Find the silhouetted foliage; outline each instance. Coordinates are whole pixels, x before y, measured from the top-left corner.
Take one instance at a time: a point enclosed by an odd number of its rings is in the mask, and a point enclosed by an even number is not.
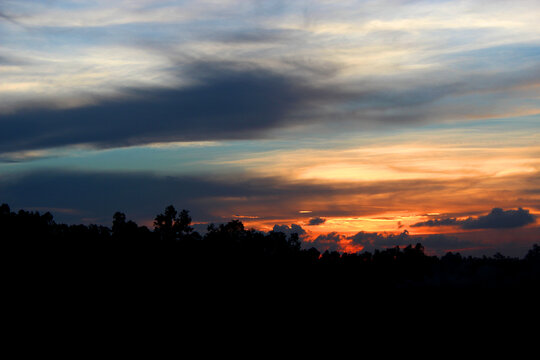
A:
[[[34,277],[44,276],[66,278],[70,281],[99,278],[106,284],[146,281],[173,284],[185,284],[205,274],[207,280],[226,284],[242,279],[251,284],[256,283],[265,284],[272,283],[317,288],[325,288],[358,290],[374,288],[537,288],[540,284],[540,246],[535,244],[522,259],[507,257],[499,253],[491,257],[473,258],[450,252],[440,258],[426,255],[424,247],[420,244],[376,250],[372,253],[341,253],[328,250],[321,254],[316,248],[302,249],[298,233],[288,236],[281,232],[261,232],[247,228],[237,219],[224,224],[210,224],[204,237],[193,230],[189,213],[186,209],[179,212],[171,205],[155,218],[153,231],[128,219],[124,213],[117,212],[113,215],[111,228],[97,225],[68,225],[55,223],[51,214],[23,211],[13,212],[6,203],[0,207],[0,233],[3,249],[22,271]]]

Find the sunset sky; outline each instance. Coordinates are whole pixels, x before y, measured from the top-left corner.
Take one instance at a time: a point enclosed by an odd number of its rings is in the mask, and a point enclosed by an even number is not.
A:
[[[0,201],[16,209],[50,211],[58,222],[111,225],[113,212],[120,211],[139,224],[152,227],[152,219],[168,205],[189,210],[198,230],[203,231],[207,224],[239,219],[248,227],[263,231],[299,232],[306,246],[342,251],[357,251],[422,242],[430,253],[503,254],[522,256],[540,236],[540,1],[479,0],[277,1],[226,0],[201,1],[113,0],[74,1],[0,0]]]

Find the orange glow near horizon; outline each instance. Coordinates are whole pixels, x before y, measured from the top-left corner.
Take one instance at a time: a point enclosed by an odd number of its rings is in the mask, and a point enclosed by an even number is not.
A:
[[[264,153],[243,159],[221,162],[245,167],[263,176],[279,174],[292,180],[301,181],[309,180],[334,182],[351,181],[373,181],[431,179],[438,180],[456,180],[464,177],[479,176],[499,178],[511,175],[533,174],[540,169],[540,146],[529,138],[520,143],[517,138],[515,143],[502,143],[496,147],[492,146],[493,139],[472,139],[470,134],[447,134],[447,136],[461,136],[463,143],[453,145],[448,138],[433,134],[425,134],[434,139],[422,145],[412,142],[390,143],[394,138],[386,139],[387,145],[355,147],[327,150],[314,149]],[[486,141],[485,146],[464,146],[468,142],[472,143],[476,141]],[[442,144],[435,143],[438,139]]]
[[[269,232],[277,225],[299,225],[307,232],[302,238],[306,243],[333,233],[341,250],[349,252],[361,251],[363,246],[352,243],[350,238],[360,232],[398,235],[407,230],[411,238],[439,234],[483,239],[489,231],[464,230],[456,226],[413,227],[412,225],[434,219],[445,218],[463,219],[485,215],[494,208],[511,209],[522,207],[540,219],[540,194],[529,191],[535,188],[540,170],[540,147],[534,137],[524,133],[509,133],[497,139],[473,132],[436,132],[424,133],[421,139],[390,137],[380,139],[374,144],[363,138],[362,146],[345,142],[340,147],[329,149],[287,149],[248,154],[246,158],[216,159],[216,163],[238,166],[267,184],[273,190],[262,195],[242,196],[221,196],[204,199],[211,205],[219,204],[219,210],[211,215],[223,223],[236,219],[242,221],[246,228]],[[512,232],[502,231],[504,238],[511,242]]]
[[[353,236],[359,232],[400,235],[405,229],[411,237],[439,234],[461,234],[469,234],[474,237],[474,234],[492,231],[488,229],[477,229],[465,230],[456,226],[418,227],[411,227],[411,225],[434,218],[434,213],[418,215],[414,215],[403,213],[391,214],[386,212],[386,214],[373,217],[329,218],[323,224],[314,226],[309,226],[309,219],[304,218],[288,219],[256,220],[248,220],[244,222],[245,227],[263,231],[271,231],[274,225],[278,224],[291,226],[293,224],[300,225],[307,233],[302,239],[307,242],[311,242],[318,236],[333,233],[339,234],[342,238],[340,242],[341,247],[344,251],[351,252],[361,251],[363,247],[359,245],[352,244],[347,238]],[[538,227],[538,221],[522,228],[525,230]],[[540,212],[531,212],[536,218],[540,218]],[[468,217],[455,217],[458,219],[465,219]]]

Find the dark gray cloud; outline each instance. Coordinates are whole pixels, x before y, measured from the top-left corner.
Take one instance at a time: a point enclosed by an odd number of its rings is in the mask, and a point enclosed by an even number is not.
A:
[[[129,146],[158,142],[251,139],[268,137],[271,130],[303,124],[321,124],[335,130],[338,124],[345,126],[362,126],[369,123],[404,124],[423,121],[436,115],[430,105],[443,97],[458,93],[462,88],[460,84],[412,85],[404,89],[392,89],[391,85],[359,84],[353,86],[319,85],[338,71],[337,64],[307,64],[289,59],[283,61],[298,71],[278,72],[245,63],[199,61],[179,68],[183,78],[190,78],[189,85],[180,88],[138,89],[119,89],[123,95],[116,98],[96,97],[95,104],[59,110],[58,105],[48,107],[36,100],[17,111],[0,116],[0,153],[83,144],[101,148]],[[15,61],[6,57],[0,61]]]
[[[465,229],[478,229],[501,228],[512,228],[524,226],[535,222],[535,217],[526,209],[519,208],[516,210],[504,210],[500,208],[494,208],[488,215],[475,218],[470,218],[462,222],[461,227]]]
[[[300,41],[302,37],[307,35],[304,31],[296,30],[272,29],[259,29],[243,29],[242,31],[232,32],[224,32],[210,36],[211,40],[228,43],[238,43],[242,44],[247,43],[281,43],[295,40]]]
[[[124,211],[134,220],[148,220],[160,212],[170,203],[179,208],[185,208],[194,212],[198,220],[221,220],[211,216],[209,211],[202,206],[196,204],[196,199],[227,194],[233,196],[241,193],[241,189],[198,178],[180,178],[155,176],[151,174],[93,173],[85,172],[43,171],[2,178],[0,182],[0,202],[5,202],[16,208],[32,208],[73,209],[72,213],[52,213],[61,221],[72,223],[86,222],[84,218],[93,219],[92,222],[108,225],[112,215],[116,211]]]
[[[21,23],[18,19],[19,17],[18,15],[10,14],[4,11],[0,11],[0,20],[4,20],[11,23],[23,28],[27,29],[27,27]],[[1,6],[1,2],[0,4]]]
[[[326,219],[319,217],[315,217],[310,219],[308,225],[313,226],[320,225],[326,222]]]
[[[308,107],[316,107],[318,103],[334,96],[331,91],[323,91],[310,86],[301,79],[258,68],[241,66],[236,64],[197,63],[187,70],[193,79],[193,85],[178,89],[125,90],[126,95],[121,99],[111,99],[102,101],[96,105],[69,109],[47,109],[29,108],[14,114],[3,115],[0,119],[0,152],[5,152],[79,144],[89,144],[99,147],[127,146],[155,142],[263,138],[266,130],[288,125],[287,120],[298,110]]]
[[[278,178],[252,178],[240,175],[227,178],[216,176],[160,176],[149,173],[93,172],[84,172],[51,170],[30,172],[16,175],[7,175],[0,177],[0,202],[5,202],[16,208],[26,208],[73,209],[77,212],[55,214],[62,221],[72,223],[86,222],[85,217],[99,224],[108,224],[113,213],[117,211],[124,211],[133,219],[137,221],[150,219],[171,203],[176,207],[191,210],[194,221],[219,223],[228,221],[248,206],[252,214],[269,219],[295,218],[298,214],[298,205],[303,199],[321,197],[328,199],[349,192],[350,188],[331,187],[326,184],[306,183],[290,183]]]
[[[303,237],[307,234],[305,230],[299,225],[295,224],[291,224],[290,226],[286,225],[279,225],[275,224],[272,231],[276,232],[280,232],[284,233],[288,236],[295,233],[299,235],[299,237]]]
[[[108,224],[110,216],[116,211],[125,211],[135,220],[151,218],[169,204],[192,210],[195,221],[208,222],[221,222],[230,220],[237,214],[248,214],[265,220],[295,218],[299,216],[298,211],[307,204],[317,204],[321,203],[336,204],[346,197],[362,194],[368,196],[378,194],[376,201],[360,205],[352,203],[346,206],[328,206],[313,209],[330,217],[346,217],[367,215],[378,211],[391,199],[401,199],[401,203],[393,205],[406,209],[410,201],[427,192],[446,193],[455,189],[454,181],[448,182],[437,180],[410,180],[357,183],[318,183],[313,181],[291,182],[281,178],[262,177],[252,177],[248,174],[232,174],[226,177],[216,175],[166,176],[142,172],[85,172],[51,170],[29,172],[16,175],[3,174],[0,178],[0,201],[21,208],[39,207],[77,209],[82,216],[62,217],[63,222],[81,222],[83,218],[96,218],[95,222]]]
[[[459,221],[455,218],[444,218],[440,219],[433,219],[423,222],[421,222],[411,225],[411,227],[427,227],[448,226],[452,226],[459,225]]]
[[[0,65],[21,65],[25,62],[21,60],[12,56],[0,55]]]
[[[450,251],[455,252],[464,252],[477,251],[478,249],[487,248],[486,244],[479,241],[475,242],[469,240],[461,239],[457,236],[446,234],[432,234],[428,235],[411,237],[411,244],[420,243],[425,247],[427,251],[440,255],[444,254]]]
[[[14,21],[14,20],[13,16],[9,15],[6,13],[2,11],[0,11],[0,18],[3,19],[7,20],[8,21]]]
[[[96,97],[95,104],[60,110],[58,104],[48,107],[36,100],[13,113],[1,114],[0,119],[0,153],[83,144],[101,148],[129,146],[156,142],[255,139],[268,137],[271,131],[301,124],[320,125],[319,131],[341,131],[346,128],[385,124],[401,126],[437,118],[444,119],[450,111],[454,116],[456,111],[435,106],[440,99],[465,92],[481,91],[460,82],[443,82],[439,84],[410,84],[406,87],[380,83],[332,84],[328,82],[340,69],[336,64],[314,64],[284,59],[287,68],[293,67],[296,71],[290,69],[279,72],[244,62],[224,62],[200,61],[178,67],[183,79],[189,79],[189,84],[179,88],[120,89],[121,96],[114,98]],[[4,56],[0,62],[13,62],[18,60]],[[513,85],[523,84],[524,79],[514,79]]]
[[[319,235],[313,240],[303,244],[304,247],[314,247],[323,252],[327,250],[332,251],[345,251],[350,244],[363,247],[362,252],[372,252],[398,246],[402,248],[410,245],[414,246],[419,243],[423,245],[428,254],[441,256],[450,251],[466,253],[486,254],[486,251],[493,251],[493,244],[489,244],[481,236],[474,241],[450,234],[410,235],[406,230],[398,234],[387,233],[367,232],[362,231],[352,236],[348,236],[335,232]],[[506,248],[507,252],[511,252],[516,249]]]
[[[341,251],[342,249],[340,243],[346,237],[340,233],[334,232],[318,235],[314,240],[304,244],[304,246],[309,247],[314,247],[320,251]]]
[[[409,235],[408,231],[406,230],[399,234],[391,234],[371,232],[359,232],[349,238],[354,245],[359,245],[363,246],[365,251],[372,251],[375,249],[380,249],[386,247],[402,246],[410,244],[413,241]]]
[[[467,249],[474,249],[485,246],[483,244],[461,239],[455,236],[447,234],[434,234],[418,236],[411,236],[406,229],[401,234],[394,234],[370,232],[360,232],[350,237],[353,244],[364,246],[363,251],[368,251],[372,252],[377,249],[389,248],[398,246],[402,248],[409,245],[413,246],[420,242],[428,252],[440,255],[444,254],[449,251],[457,251],[455,250],[467,251]]]
[[[314,247],[321,251],[346,251],[346,247],[350,244],[363,247],[362,252],[367,251],[372,252],[376,250],[381,250],[398,246],[403,248],[409,245],[415,246],[417,243],[421,243],[429,253],[433,254],[442,255],[449,251],[466,251],[469,249],[477,249],[484,246],[483,244],[461,239],[452,235],[442,234],[436,234],[421,236],[412,236],[406,230],[398,234],[387,233],[367,232],[362,231],[352,236],[348,236],[335,232],[319,235],[315,239],[304,244],[305,247]]]
[[[421,222],[411,225],[413,227],[426,227],[449,226],[458,226],[464,229],[489,229],[512,228],[521,227],[535,222],[536,220],[534,215],[530,214],[529,210],[520,208],[516,210],[504,210],[500,208],[493,208],[490,213],[484,216],[472,217],[463,220],[459,220],[455,218],[450,218],[434,219],[423,222]]]

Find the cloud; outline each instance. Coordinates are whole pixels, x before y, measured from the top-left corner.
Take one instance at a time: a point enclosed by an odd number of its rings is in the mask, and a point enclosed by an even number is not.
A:
[[[253,72],[285,79],[267,100],[281,103],[266,118],[265,110],[273,110],[271,106],[261,106],[261,117],[252,117],[250,111],[232,114],[228,111],[239,103],[233,99],[228,109],[210,102],[206,112],[191,106],[193,97],[185,97],[198,89],[213,90],[213,82],[229,75],[222,73],[196,86],[166,90],[126,91],[128,96],[140,95],[138,99],[110,100],[61,115],[60,110],[47,114],[32,113],[44,117],[43,123],[52,123],[53,128],[39,139],[27,137],[25,147],[54,146],[71,142],[63,138],[72,135],[74,144],[85,140],[97,146],[119,146],[147,141],[146,136],[169,142],[168,137],[159,132],[160,120],[148,131],[140,129],[149,120],[143,116],[150,103],[141,98],[153,95],[162,99],[153,103],[160,109],[177,102],[184,109],[174,125],[204,118],[200,127],[179,130],[173,125],[169,136],[178,140],[206,137],[203,130],[215,130],[214,123],[208,125],[208,109],[223,111],[226,119],[244,117],[252,125],[234,134],[223,127],[210,136],[215,139],[261,138],[266,130],[285,126],[301,119],[291,120],[291,113],[301,109],[305,111],[314,103],[325,106],[321,98],[313,98],[313,88],[309,83],[320,83],[317,74],[307,74],[324,66],[329,76],[338,75],[325,91],[336,95],[338,89],[342,90],[336,103],[311,117],[335,127],[335,123],[349,121],[348,125],[376,121],[393,124],[409,124],[413,122],[467,119],[484,116],[497,117],[526,110],[537,110],[535,87],[540,78],[538,64],[538,33],[533,19],[539,8],[530,4],[524,14],[522,4],[503,8],[497,3],[481,9],[465,6],[449,9],[446,3],[412,6],[407,2],[391,2],[398,16],[387,14],[387,4],[372,4],[359,10],[353,3],[336,4],[314,1],[308,5],[261,5],[256,2],[145,2],[84,2],[75,6],[62,2],[10,2],[0,13],[0,19],[19,19],[34,30],[33,34],[8,29],[6,40],[25,47],[5,45],[4,53],[18,49],[40,60],[32,69],[6,74],[4,99],[8,94],[21,102],[28,98],[43,98],[43,93],[58,97],[83,96],[89,92],[117,89],[137,81],[167,84],[178,75],[170,60],[178,57],[209,60],[249,61],[260,65]],[[141,131],[111,138],[101,134],[78,135],[77,128],[90,117],[108,113],[109,108],[115,112],[104,121],[95,120],[97,129],[108,124],[113,132],[137,126]],[[271,93],[246,86],[246,94],[261,98]],[[3,100],[0,107],[13,108],[14,100]],[[137,55],[117,56],[131,48]],[[226,97],[243,96],[235,88]],[[119,119],[119,112],[131,117],[133,121]],[[494,21],[508,10],[510,18]],[[309,79],[300,81],[293,76],[301,73]],[[202,73],[188,69],[198,81]],[[1,124],[1,132],[14,124]],[[518,37],[512,29],[525,32]],[[59,115],[65,121],[54,121]],[[208,38],[220,43],[207,43]],[[512,42],[519,38],[523,45]],[[292,99],[284,105],[283,99]]]
[[[414,245],[420,241],[428,251],[439,254],[463,249],[504,248],[505,252],[520,255],[520,251],[530,246],[530,241],[538,238],[539,228],[523,234],[519,244],[515,235],[531,230],[530,227],[486,230],[447,235],[414,236],[405,231],[397,234],[376,232],[359,232],[351,236],[335,232],[314,237],[294,221],[299,218],[298,208],[310,208],[333,217],[377,214],[382,206],[389,206],[388,201],[402,196],[404,203],[391,205],[405,208],[417,205],[419,201],[413,201],[416,192],[423,193],[435,185],[427,181],[382,182],[368,185],[357,184],[353,185],[306,182],[291,182],[278,178],[255,178],[243,175],[226,178],[218,176],[162,176],[141,172],[85,172],[50,170],[14,174],[4,173],[0,179],[0,203],[7,203],[13,208],[51,210],[57,221],[71,223],[91,222],[109,226],[113,212],[121,211],[138,223],[152,226],[152,218],[171,203],[178,209],[189,209],[195,222],[202,223],[221,223],[229,221],[232,214],[252,214],[259,217],[256,222],[274,226],[274,231],[281,231],[287,234],[298,233],[303,240],[303,247],[315,247],[322,251],[328,249],[351,252],[362,251],[372,251],[386,247]],[[373,194],[386,194],[376,196],[379,202],[357,206],[357,199],[359,194],[368,200]],[[292,225],[275,225],[279,219],[288,219]],[[69,213],[58,213],[52,209],[74,209]],[[319,202],[324,202],[325,207],[320,208]],[[443,186],[440,191],[448,192]]]
[[[265,131],[277,127],[285,126],[296,111],[310,107],[316,108],[318,102],[333,96],[331,91],[327,92],[314,88],[300,79],[260,68],[234,64],[208,63],[195,63],[186,71],[193,76],[192,85],[176,89],[126,90],[126,95],[120,99],[110,99],[102,101],[95,105],[66,109],[29,109],[13,114],[3,115],[0,121],[0,152],[18,151],[78,144],[87,144],[102,148],[134,145],[156,142],[212,140],[261,138],[266,136]]]
[[[263,177],[247,173],[230,173],[227,177],[216,172],[209,175],[184,175],[168,176],[139,171],[69,171],[52,169],[21,172],[3,172],[0,178],[0,200],[16,207],[27,208],[31,206],[58,208],[78,208],[87,218],[100,218],[99,223],[108,224],[110,216],[116,211],[126,211],[135,220],[152,218],[170,204],[191,210],[196,221],[218,223],[230,220],[232,214],[247,214],[260,217],[256,221],[271,226],[285,219],[291,219],[286,223],[295,223],[299,217],[299,209],[309,209],[315,213],[334,218],[369,216],[380,213],[381,209],[405,210],[419,213],[461,196],[468,194],[473,189],[483,196],[472,197],[468,209],[454,208],[455,212],[461,213],[489,200],[492,194],[500,189],[509,189],[517,183],[521,184],[506,197],[499,200],[500,207],[506,206],[517,197],[524,196],[520,186],[528,186],[515,177],[496,184],[483,184],[484,177],[470,181],[417,180],[334,182],[308,180],[298,181],[277,177]],[[82,217],[61,218],[69,222],[80,222]],[[535,184],[531,175],[531,186]],[[535,206],[531,200],[529,206]]]
[[[318,236],[313,240],[304,244],[304,246],[313,247],[317,248],[320,251],[325,251],[327,250],[331,252],[334,251],[343,251],[343,247],[342,243],[346,238],[346,236],[337,232],[330,232],[332,233],[322,234]]]
[[[376,249],[380,249],[386,247],[402,246],[407,245],[413,241],[409,235],[408,231],[404,230],[401,234],[392,234],[372,232],[366,232],[362,231],[348,238],[352,241],[352,244],[362,246],[364,251],[372,251]]]
[[[35,150],[33,151],[26,151],[6,153],[0,153],[0,163],[10,163],[27,162],[29,161],[54,157],[54,155],[46,151]]]
[[[297,41],[301,40],[301,36],[307,35],[303,31],[297,30],[273,29],[265,29],[257,28],[255,29],[242,29],[242,31],[231,32],[227,32],[216,34],[210,37],[211,40],[226,43],[253,44],[270,43],[281,43],[295,40]]]
[[[487,88],[509,91],[508,87],[518,87],[532,84],[540,78],[540,71],[521,71],[497,76],[495,80],[479,77],[463,82],[441,79],[435,83],[398,79],[391,83],[380,81],[345,81],[336,75],[340,70],[339,64],[313,63],[287,58],[272,68],[243,61],[196,61],[186,65],[179,65],[169,78],[182,79],[182,86],[139,89],[133,88],[118,88],[118,84],[104,88],[115,94],[107,97],[103,91],[82,105],[74,107],[75,100],[64,99],[64,104],[44,105],[43,100],[26,102],[20,98],[9,105],[10,113],[4,113],[0,118],[0,153],[50,148],[84,144],[99,148],[123,147],[158,142],[254,139],[267,138],[276,130],[302,126],[305,131],[327,132],[359,129],[377,124],[400,126],[439,119],[500,115],[497,109],[492,109],[493,114],[480,113],[479,106],[468,103],[456,108],[452,102],[445,103],[441,100],[468,93],[485,92]],[[12,63],[18,59],[2,55],[0,63]],[[67,89],[58,89],[54,93],[66,95]],[[485,84],[472,86],[471,82]]]
[[[385,233],[367,232],[362,231],[354,235],[350,236],[337,232],[332,232],[319,235],[311,239],[305,239],[304,243],[304,247],[316,247],[320,252],[327,251],[353,252],[362,251],[372,251],[376,249],[382,249],[387,247],[402,246],[408,245],[414,240],[409,236],[407,231],[397,235]]]
[[[450,226],[458,226],[464,229],[496,229],[521,227],[535,222],[536,220],[535,216],[526,209],[519,208],[516,210],[504,210],[500,208],[493,208],[490,213],[484,216],[480,216],[475,218],[471,217],[461,220],[454,218],[450,218],[434,219],[414,224],[410,227],[427,227]]]
[[[310,219],[308,224],[309,226],[313,226],[320,225],[326,222],[326,219],[318,217],[315,217]]]
[[[433,89],[390,93],[375,89],[347,90],[334,86],[314,85],[316,67],[311,68],[310,79],[243,63],[197,62],[179,71],[189,75],[189,84],[182,87],[143,89],[125,88],[118,91],[121,95],[111,98],[96,96],[93,103],[74,107],[68,103],[62,108],[61,103],[46,107],[40,100],[29,103],[17,111],[5,114],[0,119],[0,153],[15,152],[83,144],[98,148],[112,148],[164,142],[252,139],[267,138],[272,130],[302,125],[325,124],[334,126],[336,121],[354,126],[372,122],[391,123],[407,123],[424,119],[426,115],[419,112],[404,114],[390,110],[398,107],[430,102],[442,95]],[[322,68],[320,76],[327,76],[328,70]]]
[[[494,208],[488,215],[475,218],[471,218],[464,220],[461,226],[464,229],[479,229],[502,228],[512,228],[524,226],[535,222],[535,218],[528,210],[520,208],[516,210],[504,210],[500,208]]]
[[[295,233],[299,235],[299,237],[303,237],[307,234],[305,230],[299,225],[295,224],[291,224],[290,226],[286,225],[279,225],[275,224],[273,228],[272,232],[281,232],[289,236]]]
[[[0,11],[0,18],[11,22],[16,22],[14,17],[12,15],[8,15],[8,14],[2,11]]]
[[[0,65],[4,65],[11,66],[13,65],[18,66],[25,63],[25,61],[19,58],[14,57],[12,56],[0,55]],[[0,17],[1,19],[1,15],[0,13]]]
[[[486,244],[461,239],[455,236],[444,234],[435,234],[423,236],[411,236],[406,229],[402,232],[397,234],[389,233],[368,232],[362,231],[350,236],[334,232],[319,235],[315,239],[303,242],[305,247],[309,247],[313,246],[322,252],[327,250],[353,253],[358,251],[363,252],[367,251],[372,252],[398,246],[403,248],[409,245],[413,246],[420,242],[423,245],[428,253],[433,254],[442,255],[449,251],[485,248]]]
[[[459,221],[455,218],[444,218],[440,219],[433,219],[423,222],[416,223],[410,226],[413,227],[429,227],[446,226],[450,226],[459,225]]]
[[[465,251],[472,249],[487,248],[486,244],[479,241],[466,240],[450,234],[434,234],[418,236],[419,235],[411,235],[405,230],[398,234],[370,232],[360,232],[348,238],[352,240],[352,244],[358,246],[362,246],[362,251],[367,251],[372,252],[377,249],[391,248],[398,246],[401,248],[411,245],[413,246],[419,243],[423,245],[428,253],[433,254],[442,255],[450,251]]]
[[[190,210],[195,221],[219,223],[230,220],[232,214],[251,214],[259,217],[258,221],[289,218],[294,219],[298,217],[298,207],[309,199],[330,199],[351,192],[349,187],[341,188],[326,184],[289,182],[280,178],[263,178],[237,174],[230,177],[223,177],[215,174],[211,176],[166,176],[143,172],[69,171],[56,170],[34,171],[17,174],[3,174],[0,178],[0,199],[14,207],[25,208],[37,207],[62,208],[74,208],[80,210],[81,216],[68,217],[60,214],[60,220],[73,223],[81,222],[83,218],[96,218],[99,224],[108,224],[113,212],[124,211],[137,222],[150,219],[170,204]],[[301,228],[295,226],[293,230],[303,233]]]
[[[429,253],[433,253],[438,255],[442,255],[448,252],[461,252],[489,248],[489,246],[479,241],[473,241],[462,239],[456,236],[448,234],[431,234],[429,235],[411,237],[411,243],[421,243]]]
[[[268,138],[276,130],[302,126],[303,130],[329,133],[346,129],[357,130],[376,125],[400,126],[437,120],[501,116],[501,111],[511,111],[510,89],[536,84],[540,78],[538,67],[488,77],[467,75],[467,79],[455,80],[441,78],[440,74],[432,74],[438,81],[395,79],[391,84],[381,80],[363,81],[352,81],[339,78],[339,64],[313,63],[287,58],[274,67],[239,61],[222,62],[201,60],[185,65],[179,65],[175,71],[166,71],[170,78],[182,79],[183,86],[139,89],[131,88],[118,88],[119,84],[103,86],[100,93],[94,91],[93,104],[74,107],[75,99],[68,99],[67,89],[59,88],[52,93],[65,97],[63,109],[58,103],[45,107],[42,100],[25,101],[15,92],[17,101],[9,101],[9,91],[6,96],[9,112],[0,116],[0,153],[50,148],[84,144],[99,148],[123,147],[158,142],[254,139]],[[479,93],[495,104],[488,109],[473,102],[464,102],[457,108],[453,102],[455,96],[472,96]],[[13,63],[17,58],[2,55],[0,63]],[[13,79],[9,86],[16,88],[21,80]],[[115,97],[106,97],[103,89],[113,93]],[[90,97],[81,95],[79,90],[74,90],[75,97]]]

